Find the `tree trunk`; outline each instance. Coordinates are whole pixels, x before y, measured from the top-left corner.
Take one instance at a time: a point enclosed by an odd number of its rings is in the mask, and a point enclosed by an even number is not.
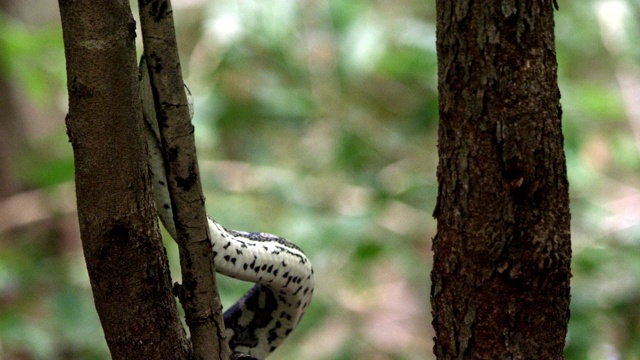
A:
[[[557,80],[552,1],[488,0],[484,2],[437,0],[437,38],[440,124],[439,133],[438,200],[434,214],[438,221],[437,234],[433,242],[434,256],[431,297],[436,335],[434,351],[439,359],[562,359],[569,314],[569,288],[571,251],[569,202]]]
[[[77,205],[83,248],[96,306],[113,359],[186,359],[190,353],[190,347],[179,317],[172,291],[167,259],[161,240],[152,200],[143,128],[135,50],[135,24],[127,1],[59,0],[67,65],[67,76],[69,97],[68,134],[74,150]]]
[[[226,338],[221,301],[218,292],[214,262],[197,160],[194,136],[194,130],[189,113],[189,108],[182,77],[173,18],[173,12],[170,0],[139,0],[140,22],[151,91],[154,99],[155,113],[158,124],[167,174],[167,182],[171,203],[182,272],[182,286],[179,287],[178,294],[185,313],[185,319],[190,331],[194,355],[198,359],[228,359],[231,352]]]

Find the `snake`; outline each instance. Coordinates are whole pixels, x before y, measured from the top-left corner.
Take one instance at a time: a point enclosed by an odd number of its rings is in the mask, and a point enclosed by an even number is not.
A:
[[[228,229],[224,227],[207,215],[207,225],[216,272],[236,279],[256,283],[240,299],[224,312],[223,317],[229,343],[234,359],[264,359],[277,348],[296,327],[309,305],[314,289],[314,273],[312,265],[301,249],[290,241],[276,235],[262,232],[252,232]],[[170,236],[175,240],[177,239],[163,153],[151,86],[146,62],[143,55],[140,65],[140,89],[149,159],[148,163],[152,181],[153,194],[160,219]],[[190,117],[193,118],[193,103],[189,89],[184,85],[185,91],[189,100]]]

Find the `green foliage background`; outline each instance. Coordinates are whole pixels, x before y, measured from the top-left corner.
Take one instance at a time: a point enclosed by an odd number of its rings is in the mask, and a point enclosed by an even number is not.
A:
[[[430,326],[429,275],[435,222],[430,216],[436,197],[437,64],[435,50],[435,3],[415,0],[304,0],[195,0],[173,1],[186,81],[194,94],[196,136],[209,213],[227,227],[272,232],[288,238],[304,248],[314,263],[318,281],[315,298],[298,331],[272,356],[277,359],[430,359],[433,333]],[[640,53],[633,41],[639,38],[639,0],[561,0],[555,17],[565,140],[571,191],[573,247],[574,252],[571,319],[566,350],[566,359],[640,358],[640,109]],[[0,15],[0,74],[13,83],[11,95],[23,118],[24,137],[12,170],[22,187],[0,203],[0,359],[105,359],[109,356],[94,308],[82,255],[74,207],[72,151],[65,134],[66,91],[61,31],[55,7],[36,8],[37,1],[26,1],[10,14]],[[227,307],[250,285],[221,278],[223,301]],[[174,278],[179,279],[176,245],[167,240]]]

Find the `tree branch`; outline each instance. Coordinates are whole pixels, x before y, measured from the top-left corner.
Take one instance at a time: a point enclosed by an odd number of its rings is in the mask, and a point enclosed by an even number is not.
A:
[[[76,189],[79,222],[84,253],[97,311],[100,318],[111,354],[114,359],[165,359],[169,353],[173,359],[187,359],[190,354],[190,347],[171,292],[171,282],[166,254],[163,248],[153,205],[143,133],[135,49],[135,25],[128,2],[82,0],[70,1],[60,0],[59,5],[62,23],[67,69],[67,84],[69,96],[69,112],[66,120],[69,138],[74,150]]]
[[[187,324],[190,328],[195,356],[199,359],[229,359],[230,352],[226,339],[221,305],[217,289],[213,259],[207,228],[207,221],[199,174],[193,134],[193,127],[190,121],[187,99],[184,89],[173,21],[171,4],[169,0],[139,0],[139,8],[145,55],[148,63],[149,74],[162,141],[177,238],[180,254],[183,284],[180,290],[180,299],[185,310]]]

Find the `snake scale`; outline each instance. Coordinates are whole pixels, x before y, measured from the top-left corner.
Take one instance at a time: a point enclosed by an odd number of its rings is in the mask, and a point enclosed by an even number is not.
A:
[[[314,287],[314,279],[312,266],[303,252],[297,246],[283,238],[267,233],[229,230],[208,217],[208,229],[211,241],[211,247],[217,272],[237,279],[256,283],[253,287],[224,313],[224,321],[231,349],[236,358],[255,359],[264,359],[286,338],[299,322],[310,302]],[[141,79],[140,83],[142,104],[145,123],[145,135],[148,144],[149,158],[149,167],[152,174],[153,190],[159,216],[163,224],[172,238],[177,239],[167,182],[166,173],[151,86],[144,55],[140,64]]]

